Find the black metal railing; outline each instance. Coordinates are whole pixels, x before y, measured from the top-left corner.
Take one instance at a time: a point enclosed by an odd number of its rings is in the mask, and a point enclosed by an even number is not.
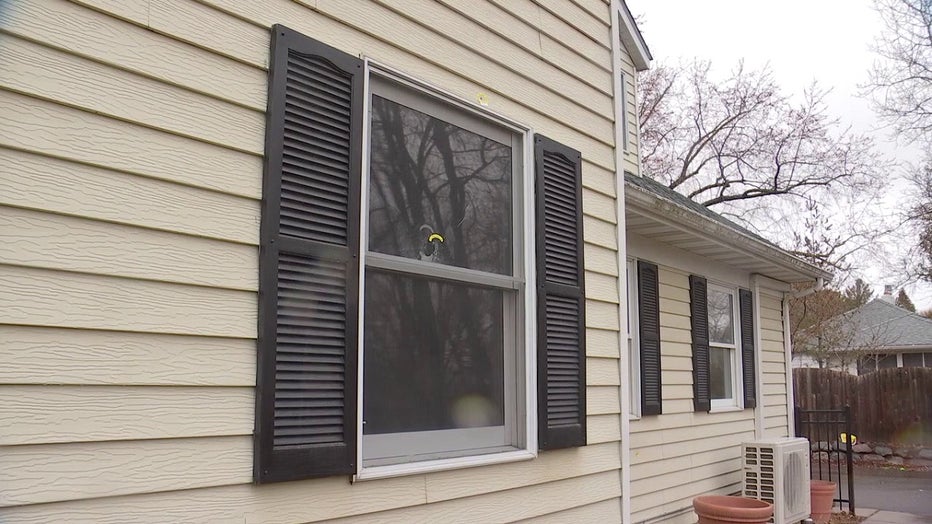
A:
[[[834,500],[842,510],[845,503],[851,515],[855,513],[853,464],[851,411],[849,406],[836,410],[804,410],[797,406],[795,410],[796,436],[808,438],[810,445],[810,474],[813,479],[833,481],[837,484],[837,496]],[[847,499],[841,495],[847,490]],[[842,473],[844,461],[844,478]]]

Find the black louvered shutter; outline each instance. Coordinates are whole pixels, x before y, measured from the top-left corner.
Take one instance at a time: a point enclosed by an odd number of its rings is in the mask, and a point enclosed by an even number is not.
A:
[[[265,152],[260,249],[257,398],[254,477],[257,482],[273,482],[355,472],[359,217],[363,104],[363,61],[281,26],[272,27],[272,44]]]
[[[661,355],[659,314],[659,280],[658,267],[654,264],[639,260],[637,264],[638,278],[638,331],[640,358],[641,415],[656,415],[662,413]]]
[[[695,411],[707,411],[711,410],[710,373],[710,362],[707,290],[707,282],[705,278],[694,275],[689,276],[690,290],[691,332],[692,336],[694,408]]]
[[[581,181],[581,156],[579,152],[539,135],[535,135],[536,242],[538,321],[538,426],[539,448],[544,450],[586,445],[585,310]]]
[[[751,291],[744,289],[739,289],[739,299],[742,369],[744,388],[744,408],[756,408],[756,394],[757,390],[756,381],[755,342],[753,312],[753,296]]]

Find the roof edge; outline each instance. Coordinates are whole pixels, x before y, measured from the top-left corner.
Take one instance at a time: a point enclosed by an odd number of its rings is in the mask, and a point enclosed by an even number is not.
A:
[[[625,1],[626,0],[613,0],[613,8],[618,10],[621,27],[619,27],[619,36],[622,43],[628,51],[636,67],[637,71],[643,71],[649,69],[650,63],[653,59],[649,49]]]
[[[635,185],[626,184],[625,189],[626,205],[682,227],[690,229],[695,233],[706,237],[727,246],[757,257],[772,261],[776,265],[795,272],[807,277],[811,280],[822,279],[829,280],[833,277],[832,273],[824,270],[789,253],[773,244],[754,237],[724,223],[713,220],[677,203]]]

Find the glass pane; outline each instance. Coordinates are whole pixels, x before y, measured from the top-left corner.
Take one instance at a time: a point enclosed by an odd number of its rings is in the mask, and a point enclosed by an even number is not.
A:
[[[733,350],[714,347],[710,349],[710,373],[711,399],[729,399],[733,398],[732,387],[732,354]]]
[[[369,210],[369,249],[376,252],[501,274],[512,274],[512,152],[511,147],[373,94],[372,99]]]
[[[475,287],[389,273],[366,270],[364,388],[363,409],[365,434],[378,434],[504,425],[504,291]]]
[[[920,353],[905,353],[902,355],[903,361],[903,367],[923,367],[923,355]]]
[[[924,353],[924,367],[928,367],[932,368],[932,353]]]
[[[708,298],[709,329],[710,343],[735,344],[734,306],[733,295],[709,289],[707,294]]]
[[[877,365],[878,369],[897,368],[897,358],[895,354],[891,355],[880,356],[879,360]]]

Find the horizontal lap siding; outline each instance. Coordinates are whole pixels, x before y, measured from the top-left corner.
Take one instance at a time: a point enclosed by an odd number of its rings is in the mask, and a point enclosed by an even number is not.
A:
[[[9,248],[0,254],[0,362],[0,456],[0,478],[5,478],[0,513],[3,522],[226,522],[304,522],[329,519],[388,521],[480,519],[619,520],[619,345],[612,82],[608,5],[600,1],[540,0],[438,1],[375,0],[363,2],[265,0],[77,0],[11,3],[0,10],[0,114],[0,240]],[[251,484],[254,404],[258,234],[269,37],[268,26],[280,22],[354,55],[364,54],[466,99],[488,94],[490,108],[582,151],[586,245],[589,447],[544,453],[533,461],[350,484],[340,477],[256,487]]]
[[[730,494],[740,489],[740,443],[754,438],[754,417],[752,409],[719,413],[693,412],[693,404],[689,290],[688,273],[661,266],[660,271],[660,333],[662,345],[663,415],[647,416],[631,422],[632,522],[639,522],[663,516],[664,522],[695,522],[695,517],[690,508],[693,496],[710,493]]]
[[[640,174],[640,163],[638,158],[639,146],[637,103],[637,92],[636,83],[637,72],[633,62],[628,54],[622,53],[621,67],[624,74],[624,82],[621,87],[624,91],[626,105],[624,115],[627,121],[627,137],[627,147],[623,155],[623,164],[624,170],[636,175]]]
[[[761,324],[761,357],[763,413],[764,417],[764,437],[787,436],[789,432],[786,386],[786,369],[784,339],[782,317],[782,300],[773,294],[760,293]]]

